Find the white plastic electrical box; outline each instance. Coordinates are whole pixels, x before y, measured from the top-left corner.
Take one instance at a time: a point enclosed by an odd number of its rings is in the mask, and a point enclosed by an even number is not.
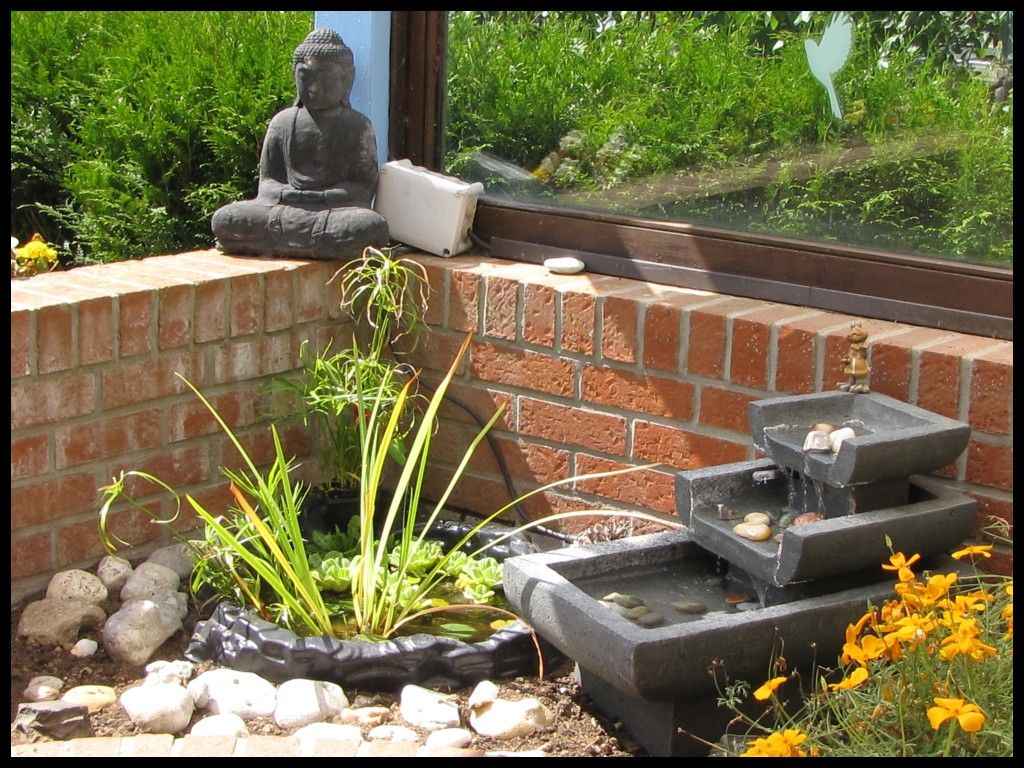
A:
[[[483,190],[481,182],[470,183],[414,165],[409,159],[388,162],[381,166],[374,209],[387,220],[392,239],[440,256],[454,256],[470,248],[471,244],[469,233],[474,218],[479,197]]]

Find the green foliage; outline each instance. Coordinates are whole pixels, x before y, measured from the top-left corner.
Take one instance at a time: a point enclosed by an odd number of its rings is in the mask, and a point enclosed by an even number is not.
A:
[[[825,12],[683,12],[453,12],[449,17],[448,168],[465,170],[474,152],[488,152],[529,170],[558,147],[563,160],[539,193],[563,203],[589,205],[631,214],[1007,266],[1012,266],[1013,113],[1012,74],[1005,57],[1012,20],[1010,12],[854,12],[855,41],[850,60],[837,78],[846,114],[841,122],[832,117],[826,93],[809,73],[802,40],[820,35],[831,14]],[[994,75],[1010,73],[1010,89],[1003,101],[994,97],[993,84],[964,65],[966,56],[990,54]],[[673,197],[673,182],[678,176],[691,183]],[[495,182],[489,194],[507,194],[511,187]],[[800,170],[816,154],[830,161]]]
[[[794,674],[785,674],[784,659],[776,659],[768,681],[752,694],[768,706],[757,718],[741,707],[751,688],[745,681],[734,682],[721,691],[720,703],[738,714],[722,746],[727,753],[740,756],[901,757],[992,757],[1013,755],[1013,667],[1012,578],[977,572],[914,574],[911,568],[919,557],[896,553],[882,567],[896,574],[895,597],[870,610],[846,629],[846,642],[836,668],[820,670],[809,690],[801,691]],[[991,546],[970,546],[952,554],[956,558],[987,556]]]
[[[60,246],[62,262],[69,265],[122,260],[212,246],[209,219],[216,208],[230,201],[255,196],[260,148],[268,119],[295,98],[289,58],[293,49],[312,28],[312,12],[136,11],[131,12],[17,11],[11,12],[11,231],[23,238],[37,231]]]

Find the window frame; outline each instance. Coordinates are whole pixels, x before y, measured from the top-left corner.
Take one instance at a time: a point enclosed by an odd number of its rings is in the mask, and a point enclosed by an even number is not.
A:
[[[684,287],[1009,340],[1013,338],[1013,270],[926,257],[718,229],[706,226],[484,197],[479,201],[472,231],[493,257],[538,263],[554,255],[573,255],[585,261],[588,271]],[[444,11],[393,11],[392,16],[389,156],[440,171],[444,153],[444,118],[446,15]]]

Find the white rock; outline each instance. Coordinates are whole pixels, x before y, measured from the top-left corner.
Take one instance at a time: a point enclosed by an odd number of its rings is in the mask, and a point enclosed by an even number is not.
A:
[[[828,436],[830,450],[834,453],[838,453],[841,445],[845,440],[850,439],[856,436],[855,431],[849,427],[845,427],[832,431]]]
[[[117,701],[116,691],[111,686],[89,684],[77,686],[70,689],[61,696],[61,700],[70,703],[86,706],[90,713],[96,712],[104,707]]]
[[[339,714],[350,705],[341,687],[334,683],[304,679],[293,679],[283,682],[277,689],[276,706],[274,710],[274,719],[278,726],[284,728],[298,728],[312,723],[325,721]]]
[[[498,698],[498,689],[491,681],[483,681],[476,686],[468,701],[470,725],[478,734],[500,739],[509,739],[527,735],[544,728],[550,727],[554,722],[554,714],[534,697],[511,701]]]
[[[84,638],[78,641],[70,650],[71,655],[81,658],[92,656],[98,650],[98,644],[95,640]]]
[[[367,707],[350,708],[344,709],[340,714],[338,718],[343,723],[354,723],[364,727],[372,727],[381,724],[385,719],[389,713],[389,708],[380,706],[365,706]]]
[[[180,580],[188,580],[194,568],[194,561],[192,552],[187,545],[177,542],[156,550],[147,558],[146,562],[167,567],[176,573]]]
[[[417,732],[410,728],[404,726],[393,724],[382,724],[371,729],[367,735],[367,740],[374,741],[415,742],[419,741],[419,736]]]
[[[156,563],[144,562],[134,570],[122,588],[120,594],[120,599],[124,602],[146,599],[150,599],[159,592],[169,591],[176,592],[180,583],[180,579],[176,573],[168,567]]]
[[[188,732],[193,736],[205,736],[246,737],[250,735],[244,720],[235,713],[223,713],[210,715],[196,722]]]
[[[748,523],[770,525],[771,523],[771,517],[765,513],[761,512],[751,512],[744,516],[743,522]]]
[[[453,696],[438,693],[419,686],[410,684],[403,687],[400,693],[400,714],[411,725],[433,731],[440,729],[459,726],[461,722],[458,705]]]
[[[234,712],[245,720],[273,714],[276,706],[277,689],[274,685],[254,673],[242,672],[224,668],[219,668],[202,673],[189,683],[187,687],[195,702],[195,706],[200,709],[206,709],[215,714]]]
[[[31,679],[23,693],[25,700],[32,702],[49,701],[56,700],[64,684],[62,680],[53,676],[36,676]]]
[[[102,631],[102,639],[105,650],[114,659],[135,666],[140,666],[146,663],[155,651],[182,626],[181,617],[165,604],[159,604],[150,600],[135,600],[122,605],[121,609],[107,619]]]
[[[180,733],[188,726],[194,711],[193,697],[185,687],[174,683],[133,687],[121,694],[120,703],[134,724],[144,731],[150,733]]]
[[[744,522],[733,527],[733,532],[739,536],[754,541],[765,541],[769,539],[772,533],[770,526],[762,523],[756,523]]]
[[[177,683],[185,686],[193,676],[195,669],[195,665],[189,661],[181,660],[169,661],[159,660],[147,664],[145,668],[146,674],[143,684],[147,685],[161,683]]]
[[[107,588],[98,576],[83,570],[73,569],[57,573],[53,576],[48,584],[45,597],[49,598],[70,599],[75,599],[98,605],[107,599],[108,592]]]
[[[322,744],[329,741],[349,741],[359,743],[363,741],[361,730],[356,725],[320,722],[307,725],[295,730],[293,736],[298,740],[300,756],[305,757],[313,756],[314,752],[318,743]]]
[[[447,747],[462,748],[468,746],[472,738],[472,734],[469,730],[462,728],[444,728],[432,732],[426,737],[425,746],[430,747]]]
[[[546,269],[555,274],[575,274],[583,271],[585,267],[585,263],[581,260],[573,257],[555,257],[544,260],[543,264]]]
[[[821,430],[812,430],[807,433],[803,445],[803,451],[823,452],[831,450],[829,443],[829,434]]]

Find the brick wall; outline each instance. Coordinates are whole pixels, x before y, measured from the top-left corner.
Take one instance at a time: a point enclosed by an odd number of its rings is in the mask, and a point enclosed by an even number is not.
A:
[[[422,256],[432,287],[427,332],[408,355],[429,382],[448,366],[467,331],[473,334],[472,348],[450,393],[463,407],[449,406],[432,452],[439,470],[454,467],[477,428],[471,413],[487,419],[501,403],[507,410],[493,432],[497,456],[483,443],[454,496],[454,504],[489,513],[512,499],[500,469],[504,464],[518,494],[571,475],[660,461],[662,467],[552,489],[523,502],[527,515],[606,506],[674,512],[672,471],[754,458],[745,404],[762,397],[832,389],[839,380],[850,316],[596,275],[554,276],[540,267],[467,255],[452,259]],[[201,388],[258,459],[269,459],[269,422],[279,424],[288,451],[305,458],[311,449],[307,434],[266,391],[266,383],[298,366],[298,344],[307,338],[320,345],[340,329],[335,263],[239,258],[203,251],[37,276],[11,283],[11,601],[42,586],[55,570],[92,565],[102,554],[96,532],[98,489],[124,468],[150,471],[214,509],[227,497],[220,466],[238,466],[232,449],[202,406],[174,374],[179,372]],[[995,515],[1012,523],[1012,343],[869,319],[873,390],[971,424],[972,436],[966,453],[937,474],[979,500],[979,516]],[[119,508],[112,524],[116,533],[146,549],[167,542],[169,533],[142,514]],[[138,487],[141,500],[163,516],[172,513],[171,500]],[[990,564],[1008,572],[1013,555],[1004,549]],[[445,472],[430,474],[431,494],[441,493]],[[316,481],[314,461],[306,461],[298,472]],[[185,513],[175,524],[187,528],[192,519]]]

